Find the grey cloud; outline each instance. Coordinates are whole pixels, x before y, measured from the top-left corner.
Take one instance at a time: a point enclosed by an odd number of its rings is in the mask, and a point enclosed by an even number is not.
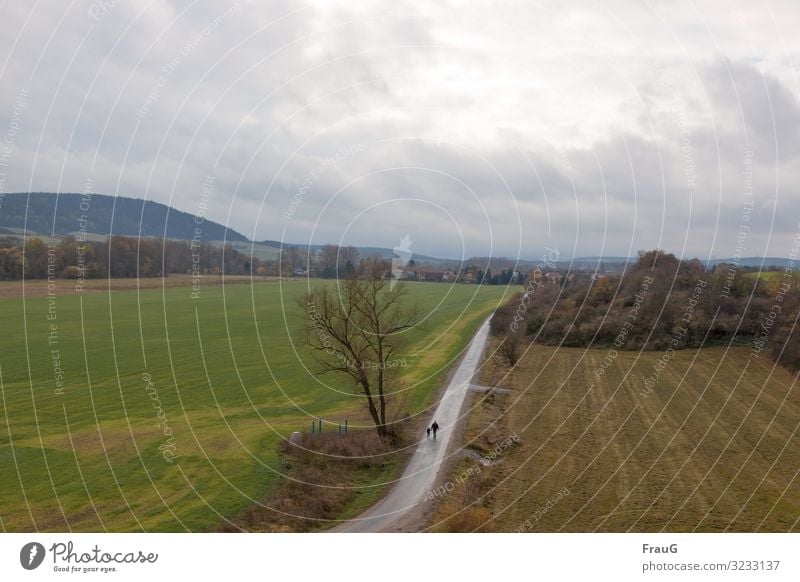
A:
[[[520,245],[528,259],[547,243],[581,254],[621,254],[658,245],[692,254],[730,254],[741,212],[743,151],[751,147],[758,205],[750,244],[765,246],[768,235],[779,248],[796,229],[800,104],[786,77],[787,56],[761,36],[766,60],[748,59],[734,42],[739,25],[722,14],[717,23],[724,61],[710,54],[711,41],[677,2],[667,31],[647,10],[629,10],[615,3],[610,7],[640,38],[620,38],[618,24],[582,5],[563,12],[554,2],[538,8],[522,2],[511,9],[483,1],[467,9],[415,3],[379,12],[323,3],[286,2],[240,3],[241,11],[221,19],[229,5],[184,2],[160,3],[133,21],[142,6],[121,2],[94,20],[87,14],[92,2],[81,1],[55,30],[64,6],[51,1],[31,18],[9,60],[0,85],[0,132],[4,130],[16,94],[23,85],[32,90],[14,149],[6,190],[81,190],[89,174],[99,192],[148,197],[193,212],[206,175],[216,176],[210,216],[256,238],[307,240],[316,222],[315,243],[345,239],[349,243],[391,246],[409,232],[419,253],[453,255],[515,254]],[[360,148],[313,180],[291,220],[283,215],[312,171],[339,151]],[[7,52],[31,7],[18,3],[0,8],[11,34],[0,40]],[[682,111],[689,134],[695,185],[690,189],[678,115]],[[416,197],[441,205],[454,216],[455,226],[431,204],[386,201]],[[661,62],[674,79],[668,88],[653,78]],[[639,49],[649,37],[652,57]],[[367,210],[348,232],[346,225]],[[469,240],[462,252],[460,234]],[[773,202],[779,210],[772,225]]]

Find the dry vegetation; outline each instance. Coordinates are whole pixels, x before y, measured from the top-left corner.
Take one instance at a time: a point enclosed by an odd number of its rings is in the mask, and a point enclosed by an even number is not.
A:
[[[699,260],[683,261],[663,251],[640,252],[639,259],[627,268],[623,275],[610,275],[592,280],[589,273],[574,273],[557,284],[546,281],[538,271],[530,272],[524,295],[498,309],[492,321],[492,333],[510,338],[502,347],[512,364],[517,357],[509,357],[508,348],[520,343],[532,342],[554,346],[585,347],[613,347],[618,350],[662,350],[668,347],[679,349],[731,344],[751,345],[792,371],[800,371],[800,329],[794,324],[800,317],[800,296],[791,267],[765,280],[731,265],[721,264],[707,270]]]
[[[675,354],[650,395],[642,387],[662,352],[620,352],[598,380],[593,373],[607,354],[606,350],[550,347],[534,345],[504,383],[512,393],[475,394],[463,446],[488,451],[501,439],[516,433],[521,443],[499,455],[500,463],[485,468],[442,498],[429,529],[444,531],[678,531],[799,531],[800,491],[796,481],[800,458],[800,441],[797,430],[800,419],[800,400],[793,375],[763,358],[751,358],[748,348],[684,350]],[[484,371],[484,383],[498,376],[496,362]],[[450,478],[476,462],[466,457]]]
[[[281,447],[281,469],[287,478],[261,503],[252,505],[230,523],[221,523],[218,531],[305,532],[326,528],[355,515],[376,501],[385,491],[395,472],[406,460],[407,452],[398,452],[401,442],[379,437],[374,430],[364,429],[345,434],[331,433],[319,435],[304,434],[296,444],[284,442]]]

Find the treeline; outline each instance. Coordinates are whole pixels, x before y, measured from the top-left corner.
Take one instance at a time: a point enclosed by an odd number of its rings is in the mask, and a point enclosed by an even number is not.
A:
[[[474,267],[475,271],[475,281],[487,285],[507,285],[519,282],[515,276],[516,271],[511,269],[503,270],[498,273],[493,273],[491,268],[487,268],[485,272],[478,267]]]
[[[287,246],[280,250],[276,258],[265,260],[234,248],[198,241],[179,241],[166,239],[114,236],[95,241],[81,241],[73,237],[66,237],[46,242],[39,238],[29,238],[23,248],[19,239],[11,237],[0,238],[0,280],[20,280],[24,275],[26,279],[63,278],[103,278],[160,277],[172,274],[213,275],[251,275],[255,277],[280,276],[311,276],[325,278],[338,278],[363,275],[368,271],[381,267],[386,277],[391,277],[391,262],[376,256],[361,257],[354,247],[325,245],[316,252],[295,246]],[[511,270],[493,276],[488,269],[485,277],[475,278],[476,283],[495,284],[508,282],[513,274]]]
[[[492,322],[492,333],[505,338],[503,350],[511,364],[515,363],[521,342],[535,342],[551,345],[578,346],[606,346],[618,350],[662,350],[732,343],[750,346],[753,356],[769,355],[792,370],[800,370],[800,333],[791,330],[800,310],[800,297],[791,268],[773,272],[762,278],[755,273],[742,271],[736,264],[721,264],[707,270],[699,260],[684,261],[661,251],[640,252],[638,261],[621,275],[604,275],[565,277],[555,284],[548,282],[540,271],[535,270],[528,274],[523,294],[514,298],[496,314]]]
[[[148,238],[138,238],[115,236],[102,241],[79,241],[72,237],[68,237],[48,243],[38,238],[27,239],[24,249],[16,239],[0,239],[0,280],[14,280],[23,278],[23,271],[26,279],[63,278],[104,278],[157,277],[166,276],[170,273],[228,275],[264,274],[265,268],[259,259],[237,251],[229,246],[224,247],[202,242],[177,241]]]

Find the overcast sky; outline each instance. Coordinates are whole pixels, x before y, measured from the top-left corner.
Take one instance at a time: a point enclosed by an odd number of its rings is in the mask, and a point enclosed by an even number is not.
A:
[[[0,50],[0,139],[8,146],[3,191],[95,192],[147,198],[197,213],[205,183],[213,183],[206,215],[253,238],[393,247],[407,234],[414,252],[440,256],[503,255],[537,259],[547,245],[569,255],[631,255],[640,249],[660,247],[682,256],[727,257],[735,254],[788,256],[800,225],[800,85],[796,68],[800,60],[800,4],[793,0],[506,2],[378,2],[288,1],[217,2],[100,0],[2,2]]]

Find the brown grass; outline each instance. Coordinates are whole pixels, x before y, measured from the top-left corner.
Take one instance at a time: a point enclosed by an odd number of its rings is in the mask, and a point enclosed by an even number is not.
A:
[[[405,462],[407,454],[398,452],[402,442],[379,438],[374,430],[352,430],[345,435],[333,433],[318,435],[305,434],[297,444],[284,443],[281,448],[282,472],[287,476],[271,494],[259,504],[251,506],[233,521],[234,525],[220,524],[218,531],[307,532],[334,526],[338,521],[355,515],[376,501],[387,490],[387,484]],[[384,482],[379,486],[370,486],[376,482]]]
[[[476,394],[463,441],[464,446],[484,449],[504,435],[517,434],[522,442],[501,455],[501,463],[483,469],[473,480],[478,492],[468,495],[465,485],[444,497],[429,526],[434,530],[559,531],[585,532],[598,531],[797,531],[800,512],[800,491],[795,476],[800,463],[800,398],[792,375],[762,359],[751,359],[747,348],[686,350],[677,353],[662,374],[652,395],[642,395],[642,384],[663,352],[621,352],[598,381],[593,375],[607,351],[534,346],[503,384],[512,388],[512,394]],[[558,495],[566,486],[568,495]]]

